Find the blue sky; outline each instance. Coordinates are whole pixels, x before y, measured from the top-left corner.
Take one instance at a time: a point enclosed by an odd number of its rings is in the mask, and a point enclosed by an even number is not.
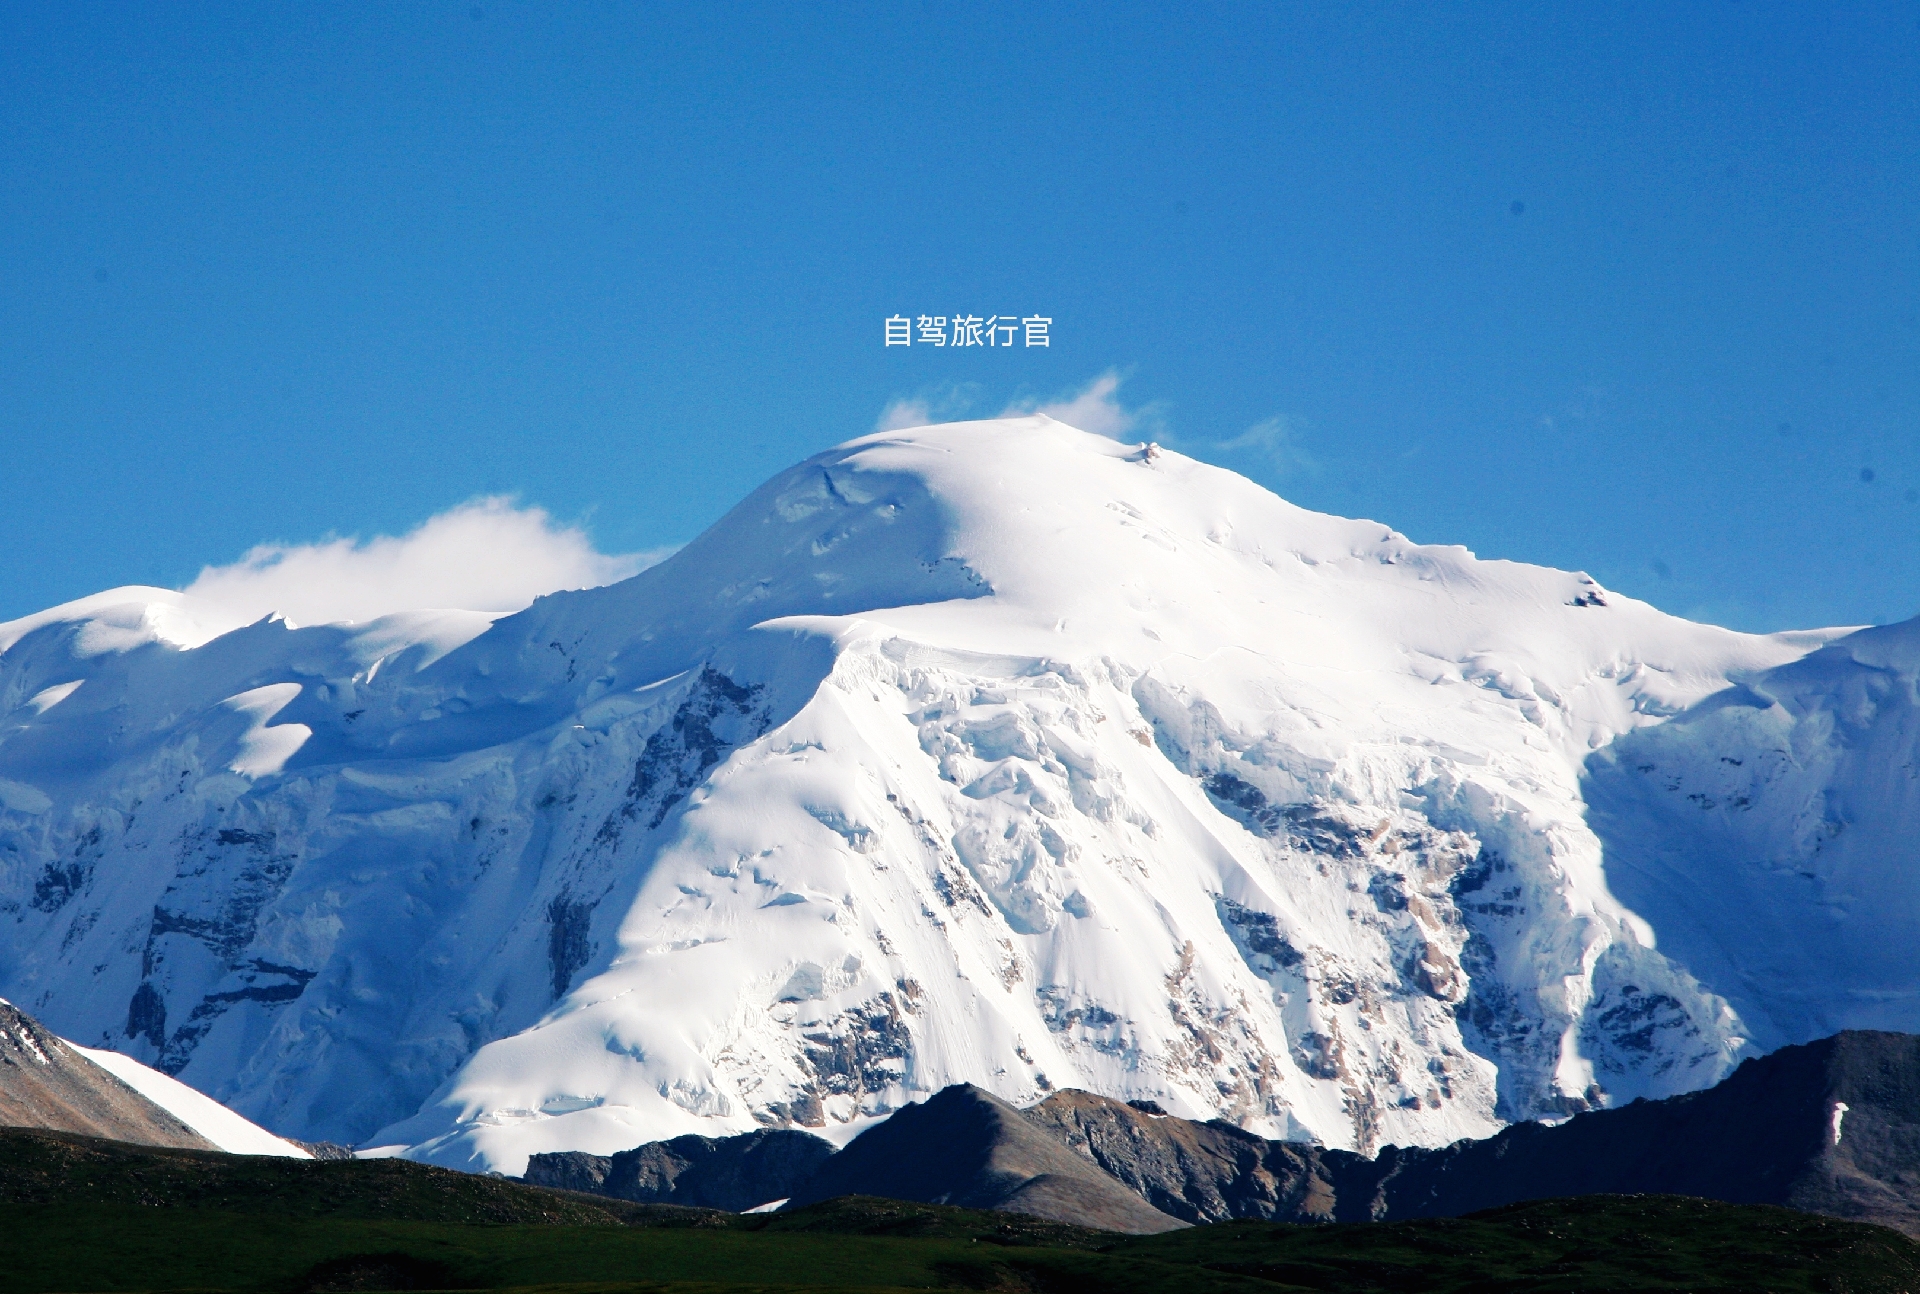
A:
[[[1124,378],[1113,398],[1155,437],[1245,472],[1305,506],[1380,519],[1418,539],[1570,568],[1679,613],[1750,629],[1905,619],[1920,602],[1920,4],[1372,5],[525,5],[481,3],[0,6],[0,620],[124,582],[179,587],[261,542],[398,534],[481,496],[513,495],[622,554],[684,542],[777,468],[872,427],[895,400],[976,417],[1073,394],[1110,371]],[[885,349],[880,321],[893,312],[1051,315],[1049,349]]]

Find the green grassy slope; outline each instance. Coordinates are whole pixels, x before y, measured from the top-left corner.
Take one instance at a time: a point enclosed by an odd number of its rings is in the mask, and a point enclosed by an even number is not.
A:
[[[1092,1251],[997,1243],[1000,1217],[989,1214],[973,1229],[946,1217],[922,1235],[864,1234],[798,1228],[470,1225],[332,1217],[294,1219],[208,1210],[142,1209],[128,1205],[0,1206],[1,1291],[12,1293],[165,1289],[294,1290],[348,1275],[353,1267],[400,1269],[416,1287],[493,1288],[554,1284],[692,1281],[805,1285],[810,1288],[915,1287],[1022,1288],[1040,1271],[1101,1290],[1271,1291],[1269,1282],[1145,1257],[1112,1257]]]
[[[0,1128],[0,1204],[47,1204],[79,1201],[314,1216],[398,1217],[454,1223],[593,1224],[620,1223],[632,1218],[706,1215],[707,1211],[636,1205],[603,1197],[542,1190],[511,1180],[463,1174],[400,1160],[307,1161],[139,1146],[68,1133]]]
[[[734,1219],[724,1226],[460,1224],[336,1216],[304,1217],[115,1204],[0,1206],[0,1291],[17,1294],[75,1291],[586,1287],[635,1289],[702,1281],[727,1292],[775,1285],[819,1291],[913,1288],[1158,1291],[1661,1290],[1920,1290],[1920,1245],[1890,1231],[1762,1206],[1732,1206],[1675,1197],[1594,1197],[1517,1206],[1472,1218],[1322,1229],[1239,1222],[1142,1240],[1057,1228],[1032,1235],[998,1215],[887,1201],[841,1200],[790,1217]]]
[[[1155,1294],[1299,1291],[1773,1290],[1920,1291],[1920,1244],[1893,1231],[1765,1206],[1738,1206],[1678,1197],[1593,1197],[1518,1205],[1467,1218],[1325,1228],[1237,1222],[1148,1237],[1119,1236],[1012,1215],[850,1196],[788,1214],[743,1216],[595,1199],[391,1161],[315,1164],[130,1147],[55,1134],[0,1131],[0,1294],[183,1290],[270,1294],[339,1289],[543,1289],[557,1294],[865,1290],[951,1288]]]
[[[1679,1196],[1588,1196],[1520,1204],[1459,1218],[1315,1228],[1280,1227],[1262,1223],[1231,1223],[1118,1243],[1107,1252],[1194,1263],[1315,1290],[1369,1291],[1637,1291],[1881,1290],[1920,1291],[1920,1243],[1892,1230],[1764,1205],[1736,1205]]]

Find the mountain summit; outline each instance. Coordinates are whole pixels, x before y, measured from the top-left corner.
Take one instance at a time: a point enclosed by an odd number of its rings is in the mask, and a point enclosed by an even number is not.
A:
[[[1920,890],[1883,846],[1920,826],[1920,781],[1888,774],[1879,754],[1914,750],[1914,628],[1752,636],[1682,621],[1572,574],[1417,544],[1379,524],[1307,513],[1226,470],[1033,417],[882,433],[850,442],[778,475],[672,559],[618,585],[545,597],[513,617],[447,611],[301,629],[273,618],[190,647],[194,609],[181,594],[122,589],[0,627],[0,895],[15,919],[0,955],[0,986],[69,1035],[131,1050],[285,1134],[378,1146],[451,1165],[521,1173],[530,1152],[620,1151],[646,1140],[796,1125],[843,1139],[888,1111],[960,1081],[1022,1106],[1069,1086],[1339,1148],[1443,1144],[1528,1119],[1709,1086],[1748,1053],[1850,1027],[1920,1028],[1908,948],[1920,925]]]

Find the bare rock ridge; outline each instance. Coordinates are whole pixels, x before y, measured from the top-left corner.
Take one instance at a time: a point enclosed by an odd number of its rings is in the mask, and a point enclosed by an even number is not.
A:
[[[611,1194],[604,1188],[612,1157],[574,1151],[542,1153],[531,1156],[523,1181],[547,1188],[590,1193]],[[621,1154],[635,1156],[667,1144],[655,1142]],[[673,1203],[671,1189],[660,1200]]]
[[[1312,1224],[1452,1216],[1532,1199],[1604,1193],[1681,1194],[1741,1203],[1771,1203],[1920,1233],[1920,1036],[1853,1030],[1748,1061],[1709,1091],[1578,1115],[1561,1125],[1517,1124],[1494,1136],[1437,1149],[1386,1147],[1377,1157],[1261,1138],[1221,1121],[1201,1123],[1085,1092],[1063,1091],[1022,1112],[966,1084],[951,1087],[871,1128],[837,1154],[823,1141],[795,1131],[657,1143],[607,1159],[574,1154],[534,1155],[526,1180],[656,1204],[789,1199],[794,1206],[848,1193],[1006,1210],[1107,1229],[1144,1232],[1241,1217]],[[819,1166],[801,1186],[791,1175],[811,1154]],[[683,1165],[676,1173],[638,1170],[668,1161]],[[792,1142],[773,1155],[764,1149],[775,1136]],[[607,1164],[627,1165],[614,1190]],[[751,1165],[774,1170],[756,1183]]]
[[[1370,1208],[1374,1216],[1401,1218],[1455,1215],[1532,1198],[1599,1193],[1672,1193],[1743,1203],[1769,1203],[1879,1224],[1920,1236],[1920,1036],[1874,1031],[1851,1031],[1747,1061],[1722,1083],[1706,1091],[1583,1115],[1557,1127],[1519,1123],[1489,1139],[1432,1150],[1388,1149],[1376,1161],[1378,1176]]]
[[[816,1174],[834,1151],[833,1145],[812,1134],[786,1129],[771,1129],[719,1139],[687,1135],[604,1157],[575,1151],[535,1155],[525,1180],[546,1187],[602,1194],[631,1201],[742,1211],[790,1197]]]
[[[15,1006],[0,1000],[0,1126],[48,1129],[147,1145],[206,1150],[218,1148],[135,1089],[79,1053]]]
[[[1024,1117],[1018,1109],[977,1087],[961,1084],[945,1089],[926,1102],[905,1107],[831,1157],[789,1201],[795,1207],[840,1195],[863,1194],[1031,1214],[1052,1220],[1117,1231],[1151,1233],[1178,1228],[1183,1222],[1156,1210],[1105,1172]]]
[[[1302,1143],[1267,1140],[1223,1121],[1199,1122],[1165,1115],[1152,1102],[1126,1103],[1076,1090],[1061,1091],[1023,1112],[1028,1119],[1165,1213],[1198,1224],[1247,1217],[1298,1222],[1334,1222],[1339,1204],[1353,1191],[1354,1179],[1370,1172],[1372,1161],[1361,1156]]]
[[[783,1200],[792,1208],[842,1195],[857,1194],[1029,1214],[1057,1221],[1118,1231],[1152,1233],[1177,1228],[1182,1220],[1157,1211],[1119,1181],[1011,1105],[978,1088],[963,1084],[946,1088],[924,1103],[907,1106],[836,1152],[826,1140],[794,1130],[765,1131],[724,1139],[683,1137],[607,1157],[562,1153],[532,1155],[525,1180],[535,1185],[596,1192],[638,1202],[742,1209]]]

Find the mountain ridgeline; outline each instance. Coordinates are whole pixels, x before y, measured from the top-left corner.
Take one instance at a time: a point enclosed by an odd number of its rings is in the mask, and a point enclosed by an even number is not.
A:
[[[1178,1226],[1246,1218],[1295,1223],[1369,1222],[1457,1216],[1531,1200],[1587,1195],[1666,1194],[1796,1208],[1920,1233],[1920,1036],[1852,1031],[1748,1061],[1710,1091],[1578,1115],[1557,1126],[1520,1123],[1486,1139],[1434,1149],[1387,1147],[1373,1159],[1337,1149],[1266,1140],[1224,1122],[1201,1123],[1164,1115],[1153,1107],[1067,1090],[1021,1111],[974,1087],[956,1086],[897,1113],[838,1152],[805,1132],[765,1132],[718,1140],[683,1138],[609,1156],[535,1155],[526,1180],[638,1201],[741,1209],[778,1202],[795,1208],[836,1195],[862,1194],[1026,1213],[1077,1225],[1150,1233]]]

